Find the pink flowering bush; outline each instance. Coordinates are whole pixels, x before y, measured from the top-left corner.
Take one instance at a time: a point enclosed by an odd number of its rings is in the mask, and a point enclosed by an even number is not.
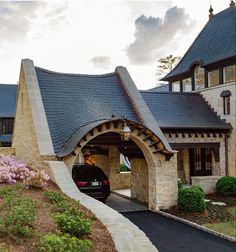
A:
[[[50,177],[46,174],[44,170],[40,171],[37,171],[32,169],[28,167],[27,166],[24,162],[17,160],[15,156],[9,156],[0,154],[0,183],[8,183],[10,184],[15,183],[20,180],[27,186],[33,186],[41,188],[45,186],[50,179]]]

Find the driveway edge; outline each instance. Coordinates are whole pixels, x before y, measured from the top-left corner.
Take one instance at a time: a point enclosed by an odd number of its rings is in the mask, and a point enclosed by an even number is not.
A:
[[[213,230],[209,229],[198,224],[194,222],[190,221],[187,220],[173,215],[159,210],[160,211],[152,211],[158,213],[163,216],[176,220],[180,222],[196,228],[198,229],[206,232],[229,241],[236,243],[236,239],[232,237],[228,236]]]

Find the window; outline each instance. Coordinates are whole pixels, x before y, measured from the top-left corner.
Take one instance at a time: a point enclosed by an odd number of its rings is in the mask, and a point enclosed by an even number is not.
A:
[[[195,90],[199,90],[204,88],[205,87],[204,83],[205,81],[204,72],[204,68],[202,68],[199,66],[197,66],[194,71],[195,86]]]
[[[209,148],[196,148],[192,149],[189,149],[190,165],[190,175],[193,176],[205,176],[212,175],[212,156],[211,149]]]
[[[184,79],[182,83],[183,83],[183,92],[191,92],[192,90],[192,83],[191,78],[186,78],[188,79]]]
[[[0,134],[12,134],[13,132],[13,127],[14,119],[12,118],[2,118],[4,119],[0,120]]]
[[[224,79],[224,83],[226,83],[235,82],[236,80],[236,65],[232,65],[230,66],[224,67],[223,72]]]
[[[208,73],[208,81],[209,87],[210,87],[214,86],[219,85],[219,70],[215,70]]]
[[[172,85],[172,91],[175,92],[180,92],[180,83],[178,80],[177,82],[173,82]]]
[[[223,103],[224,115],[226,115],[230,114],[230,96],[224,96],[223,99]]]

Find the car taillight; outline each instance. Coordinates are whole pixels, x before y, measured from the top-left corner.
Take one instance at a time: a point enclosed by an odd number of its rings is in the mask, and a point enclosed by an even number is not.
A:
[[[84,187],[88,185],[88,182],[78,181],[77,180],[76,185],[79,187]]]
[[[103,185],[105,186],[109,186],[109,181],[107,180],[103,180]]]

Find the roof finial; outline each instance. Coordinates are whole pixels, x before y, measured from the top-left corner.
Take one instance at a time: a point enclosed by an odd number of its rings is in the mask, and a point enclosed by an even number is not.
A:
[[[209,14],[210,12],[209,16],[209,20],[214,17],[213,11],[214,11],[210,2],[210,5]]]
[[[231,0],[230,5],[230,7],[235,7],[235,2],[232,0]]]

